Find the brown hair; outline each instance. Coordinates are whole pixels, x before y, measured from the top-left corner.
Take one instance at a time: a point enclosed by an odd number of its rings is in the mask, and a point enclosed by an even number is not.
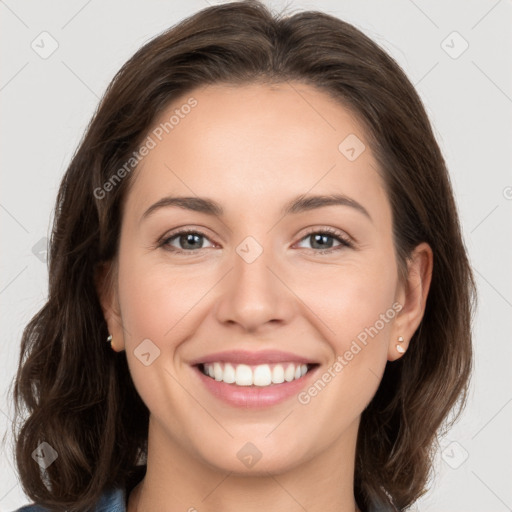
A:
[[[420,98],[398,64],[372,40],[350,24],[321,12],[299,12],[292,16],[274,15],[257,0],[216,5],[202,10],[151,40],[131,57],[112,80],[64,176],[57,199],[49,253],[49,299],[24,330],[14,392],[17,419],[24,405],[29,413],[15,434],[15,457],[23,489],[30,498],[52,510],[88,511],[107,487],[125,486],[146,456],[149,411],[134,388],[125,357],[117,356],[105,342],[108,332],[95,287],[95,272],[100,262],[116,261],[121,222],[121,206],[132,177],[127,176],[100,199],[96,194],[142,143],[157,115],[172,101],[199,86],[216,83],[237,84],[297,81],[314,86],[337,99],[356,116],[363,125],[384,181],[393,213],[393,234],[398,264],[403,278],[409,254],[422,241],[429,243],[434,253],[434,270],[424,316],[403,357],[387,366],[377,393],[362,414],[357,444],[354,490],[357,503],[363,511],[372,504],[389,504],[391,498],[397,508],[404,509],[424,494],[439,431],[452,425],[465,405],[472,364],[471,322],[476,296],[474,280],[467,257],[447,169]],[[31,454],[43,440],[56,450],[59,458],[42,473]]]

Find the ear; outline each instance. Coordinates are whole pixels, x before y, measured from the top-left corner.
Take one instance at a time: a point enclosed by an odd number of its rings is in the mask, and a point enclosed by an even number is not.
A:
[[[433,266],[433,253],[429,244],[423,242],[416,247],[408,260],[407,264],[408,268],[407,277],[404,283],[400,283],[397,293],[397,301],[403,306],[396,318],[393,326],[392,333],[388,348],[388,360],[393,361],[404,355],[397,351],[396,346],[398,344],[402,346],[405,352],[409,346],[409,342],[419,326],[423,317],[427,298],[431,281]],[[399,336],[403,337],[403,341],[399,344],[398,340]]]
[[[94,276],[95,286],[99,300],[108,329],[110,335],[112,335],[112,341],[111,346],[117,352],[122,351],[125,347],[123,327],[120,311],[116,282],[117,270],[115,262],[110,261],[98,263],[96,267]]]

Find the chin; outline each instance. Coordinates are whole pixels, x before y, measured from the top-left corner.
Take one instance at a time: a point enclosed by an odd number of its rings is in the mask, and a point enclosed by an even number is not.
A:
[[[296,441],[291,442],[289,446],[283,446],[282,440],[277,438],[271,441],[263,435],[259,438],[247,436],[240,439],[230,439],[223,443],[217,443],[205,452],[205,446],[200,447],[198,451],[200,458],[209,466],[220,472],[227,472],[244,476],[268,476],[268,473],[277,474],[289,471],[304,461],[304,452],[298,452]],[[288,434],[287,438],[291,441],[297,438]]]

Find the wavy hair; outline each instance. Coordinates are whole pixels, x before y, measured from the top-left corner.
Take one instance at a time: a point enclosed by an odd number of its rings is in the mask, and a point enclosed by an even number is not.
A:
[[[362,415],[357,441],[354,492],[361,511],[375,504],[405,509],[423,494],[432,469],[438,434],[447,430],[459,416],[466,403],[473,362],[471,325],[477,290],[466,252],[448,170],[419,96],[399,65],[378,45],[352,25],[326,13],[306,10],[293,15],[275,14],[259,1],[242,1],[206,7],[150,40],[124,64],[110,83],[64,175],[57,198],[49,250],[49,287],[47,301],[24,329],[13,395],[15,406],[14,455],[23,490],[32,500],[52,510],[88,511],[108,487],[125,486],[146,459],[149,412],[133,385],[126,358],[115,354],[105,342],[108,332],[94,283],[99,264],[117,260],[122,205],[132,179],[130,173],[106,194],[97,193],[140,146],[157,116],[175,99],[201,86],[220,83],[236,85],[297,81],[313,86],[336,99],[356,117],[363,126],[379,168],[392,209],[394,243],[401,280],[406,276],[407,260],[418,243],[427,242],[433,250],[434,267],[423,319],[402,359],[387,364],[381,385]],[[31,455],[43,440],[57,451],[59,458],[42,472]]]

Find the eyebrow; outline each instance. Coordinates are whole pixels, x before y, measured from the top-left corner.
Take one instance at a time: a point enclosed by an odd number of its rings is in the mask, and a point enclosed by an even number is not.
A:
[[[358,202],[351,198],[342,194],[333,194],[331,195],[302,195],[295,198],[285,204],[280,212],[283,217],[292,214],[296,214],[324,207],[335,205],[347,206],[352,208],[363,214],[372,222],[373,221],[368,211]],[[223,217],[224,211],[220,204],[208,198],[176,196],[168,196],[159,200],[148,208],[141,217],[141,222],[159,209],[167,207],[176,207],[217,217]]]

